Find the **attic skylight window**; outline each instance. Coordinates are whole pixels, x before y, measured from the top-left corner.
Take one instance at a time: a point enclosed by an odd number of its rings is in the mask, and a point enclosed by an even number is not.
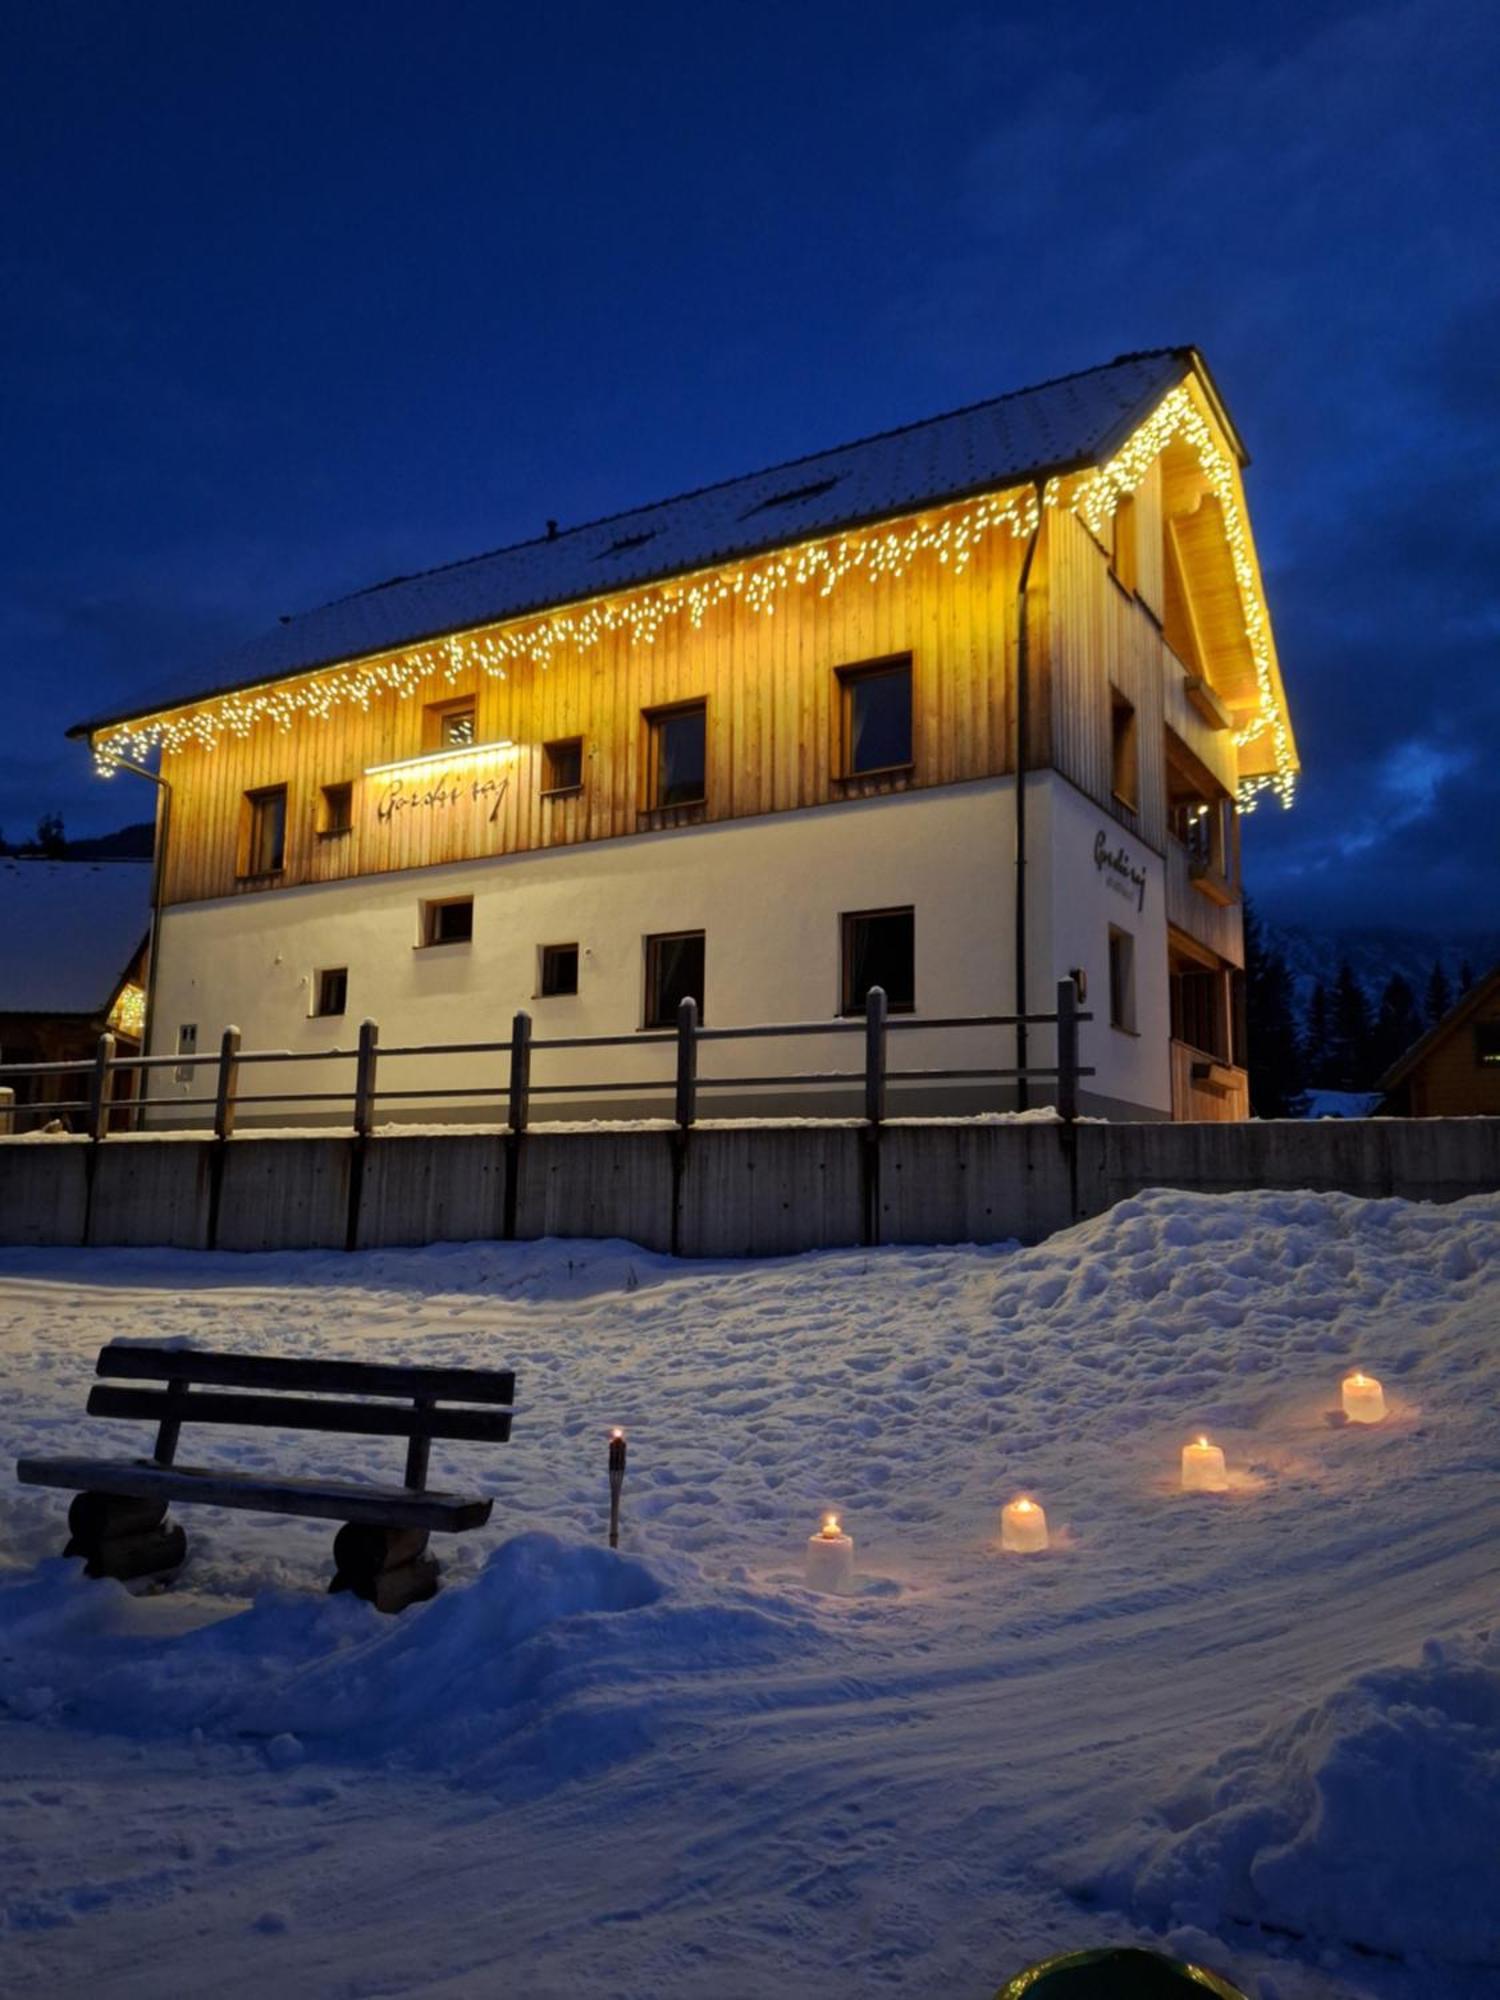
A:
[[[747,519],[754,515],[771,509],[810,501],[828,492],[839,483],[841,475],[835,475],[828,478],[768,496],[750,507],[740,518]]]
[[[611,557],[624,554],[642,546],[655,538],[658,531],[654,529],[648,529],[634,534],[621,536],[600,552],[597,559],[602,560]]]

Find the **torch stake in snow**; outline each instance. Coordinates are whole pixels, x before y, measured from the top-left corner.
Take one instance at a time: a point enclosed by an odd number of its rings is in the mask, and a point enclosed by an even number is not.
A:
[[[619,1525],[621,1494],[626,1467],[627,1445],[623,1429],[615,1428],[610,1432],[608,1452],[608,1465],[610,1496],[609,1546],[613,1549],[619,1546]]]

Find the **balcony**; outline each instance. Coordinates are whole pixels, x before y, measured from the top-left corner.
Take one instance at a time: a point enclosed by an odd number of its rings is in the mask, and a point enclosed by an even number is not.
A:
[[[1247,1071],[1177,1039],[1171,1041],[1171,1100],[1174,1121],[1216,1122],[1240,1122],[1250,1117]]]

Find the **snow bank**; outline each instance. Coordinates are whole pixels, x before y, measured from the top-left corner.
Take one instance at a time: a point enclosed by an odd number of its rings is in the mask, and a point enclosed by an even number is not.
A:
[[[1500,1967],[1500,1904],[1496,1897],[1500,1833],[1500,1638],[1428,1643],[1420,1663],[1369,1672],[1211,1765],[1198,1782],[1161,1805],[1158,1831],[1127,1836],[1088,1887],[1158,1925],[1194,1925],[1221,1934],[1244,1922],[1326,1946],[1459,1966]]]
[[[811,1629],[783,1606],[731,1592],[696,1602],[639,1561],[532,1531],[500,1545],[471,1580],[392,1620],[351,1598],[265,1591],[247,1610],[185,1630],[163,1621],[159,1600],[134,1598],[116,1583],[85,1581],[80,1563],[55,1559],[0,1585],[0,1708],[12,1714],[140,1738],[179,1737],[190,1730],[214,1740],[261,1740],[281,1763],[305,1752],[340,1761],[401,1764],[505,1792],[534,1794],[583,1771],[595,1775],[656,1741],[670,1705],[664,1689],[677,1677],[752,1670],[803,1652]]]

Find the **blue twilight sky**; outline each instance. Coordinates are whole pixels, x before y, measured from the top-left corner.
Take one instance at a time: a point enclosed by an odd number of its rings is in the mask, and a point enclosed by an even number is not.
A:
[[[147,787],[93,781],[66,724],[202,661],[288,612],[357,587],[848,439],[1145,346],[1195,341],[1206,351],[1254,457],[1248,488],[1307,776],[1295,811],[1258,810],[1246,831],[1250,889],[1282,918],[1469,926],[1500,916],[1492,771],[1500,736],[1500,496],[1492,468],[1500,442],[1500,11],[1491,0],[1014,4],[486,4],[112,5],[70,1],[9,11],[0,206],[0,466],[7,490],[0,558],[0,653],[12,730],[0,774],[0,827],[17,836],[55,807],[79,833],[147,815]]]

